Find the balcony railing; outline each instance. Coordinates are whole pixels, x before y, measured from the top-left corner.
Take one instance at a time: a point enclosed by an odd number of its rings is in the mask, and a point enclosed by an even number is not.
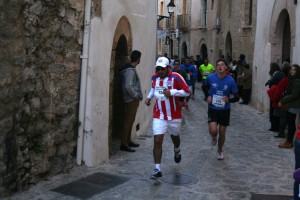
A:
[[[180,29],[188,29],[188,15],[186,14],[182,14],[184,15],[177,15],[177,28]]]
[[[164,19],[157,22],[157,29],[161,30],[166,29],[177,29],[175,28],[182,29],[188,29],[188,15],[186,14],[182,15],[177,15],[177,22],[173,17],[169,18],[164,18]]]
[[[174,18],[167,18],[165,22],[166,22],[166,28],[169,29],[175,29],[175,25]]]

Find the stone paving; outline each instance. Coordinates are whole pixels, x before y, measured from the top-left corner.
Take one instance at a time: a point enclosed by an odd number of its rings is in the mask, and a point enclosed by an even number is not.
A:
[[[128,181],[94,196],[88,199],[114,200],[121,199],[136,200],[161,199],[188,200],[192,199],[209,200],[251,200],[251,193],[279,195],[293,195],[293,188],[294,154],[292,149],[280,149],[276,146],[284,139],[274,139],[274,133],[268,131],[269,127],[268,114],[259,112],[249,105],[242,105],[238,103],[232,104],[231,123],[227,130],[225,146],[224,147],[225,159],[221,161],[217,160],[217,147],[212,147],[207,122],[207,104],[203,99],[203,95],[199,83],[197,83],[196,94],[196,99],[190,101],[190,111],[183,110],[185,122],[181,130],[181,145],[182,159],[181,163],[176,164],[173,159],[173,146],[169,134],[165,135],[163,147],[163,156],[161,168],[163,175],[181,174],[190,176],[198,179],[196,183],[178,186],[149,178],[154,166],[153,162],[152,147],[153,143],[152,132],[150,123],[148,130],[139,137],[135,141],[141,144],[135,153],[119,152],[108,161],[100,166],[93,168],[82,166],[77,166],[68,174],[57,175],[49,180],[41,182],[28,191],[17,194],[7,199],[17,200],[30,199],[36,200],[45,199],[80,199],[75,197],[61,194],[50,190],[59,186],[99,172],[130,178]]]

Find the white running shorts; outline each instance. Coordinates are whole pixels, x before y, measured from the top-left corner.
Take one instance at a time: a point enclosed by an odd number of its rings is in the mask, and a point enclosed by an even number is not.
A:
[[[171,135],[175,135],[175,136],[179,135],[182,119],[166,120],[159,119],[155,118],[153,118],[153,135],[157,135],[164,134],[168,131]]]

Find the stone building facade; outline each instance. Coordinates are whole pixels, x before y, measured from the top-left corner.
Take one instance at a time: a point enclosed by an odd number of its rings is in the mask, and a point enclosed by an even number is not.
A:
[[[300,30],[299,26],[300,8],[299,1],[293,0],[294,1],[286,0],[275,0],[265,1],[259,0],[257,3],[257,23],[254,52],[253,57],[253,80],[252,105],[262,111],[268,111],[269,107],[269,99],[266,93],[267,88],[265,86],[265,82],[270,78],[268,73],[269,71],[271,62],[277,62],[280,66],[285,58],[289,58],[292,65],[293,64],[300,64],[300,60],[299,56],[300,50]]]
[[[165,18],[159,21],[158,20],[157,33],[157,52],[160,56],[166,53],[171,57],[178,55],[179,59],[183,58],[188,55],[190,55],[190,32],[189,30],[191,26],[191,4],[192,0],[172,0],[175,5],[175,9],[174,13],[169,18]],[[169,17],[167,10],[167,6],[171,0],[158,0],[158,15],[165,16]],[[167,42],[167,36],[170,39]]]
[[[199,54],[203,58],[207,57],[212,64],[222,55],[224,55],[226,60],[229,57],[238,60],[240,54],[245,54],[248,62],[252,64],[253,58],[254,42],[256,29],[256,0],[245,0],[241,1],[237,0],[230,0],[226,1],[218,0],[202,0],[200,1],[192,1],[192,8],[191,17],[192,25],[190,33],[191,35],[191,43],[190,50],[193,55]]]
[[[287,0],[273,0],[269,1],[257,0],[174,0],[177,9],[187,10],[187,24],[186,28],[180,28],[181,36],[179,40],[178,46],[181,53],[181,57],[185,55],[195,55],[199,54],[203,58],[207,57],[212,64],[223,54],[227,59],[230,56],[237,61],[240,54],[244,54],[253,71],[253,80],[251,98],[251,103],[254,107],[263,112],[268,112],[269,108],[269,101],[264,84],[270,78],[268,73],[270,62],[276,62],[281,65],[284,59],[289,58],[292,63],[299,63],[298,57],[296,56],[299,51],[300,42],[298,38],[300,29],[296,26],[299,13],[299,2],[295,0],[291,1]],[[179,14],[175,14],[177,21]],[[166,6],[169,1],[165,1]],[[171,50],[175,53],[176,49]]]
[[[88,166],[95,166],[107,160],[118,148],[118,139],[121,130],[117,128],[123,116],[121,96],[119,92],[120,82],[117,68],[126,63],[132,50],[137,49],[142,52],[141,62],[137,69],[141,79],[144,96],[148,93],[151,84],[150,79],[155,61],[155,47],[156,13],[157,5],[150,1],[126,0],[103,1],[99,0],[42,0],[30,0],[8,1],[0,1],[0,41],[0,147],[0,196],[6,196],[17,191],[25,190],[42,179],[51,175],[70,170],[75,163],[75,157],[78,164],[84,164]],[[151,117],[151,109],[140,103],[132,136],[136,137],[146,128]]]

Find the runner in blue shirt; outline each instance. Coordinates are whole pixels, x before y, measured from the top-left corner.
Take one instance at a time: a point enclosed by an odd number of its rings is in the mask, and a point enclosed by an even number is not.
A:
[[[223,160],[224,158],[223,146],[225,141],[225,134],[227,126],[229,126],[230,118],[230,103],[238,102],[239,98],[237,86],[235,80],[231,76],[227,74],[227,65],[225,59],[219,59],[216,63],[216,72],[209,75],[205,81],[205,86],[209,91],[209,95],[207,99],[208,105],[208,117],[209,131],[212,137],[212,145],[215,146],[218,142],[218,160]],[[232,93],[234,96],[233,98],[229,98]]]
[[[197,78],[198,74],[196,67],[190,63],[190,57],[185,57],[184,62],[185,63],[181,65],[180,68],[186,71],[187,75],[186,82],[192,92],[191,96],[189,96],[185,98],[185,107],[188,111],[189,110],[188,101],[189,103],[190,97],[194,98],[194,92],[193,87],[195,90],[195,82]]]

